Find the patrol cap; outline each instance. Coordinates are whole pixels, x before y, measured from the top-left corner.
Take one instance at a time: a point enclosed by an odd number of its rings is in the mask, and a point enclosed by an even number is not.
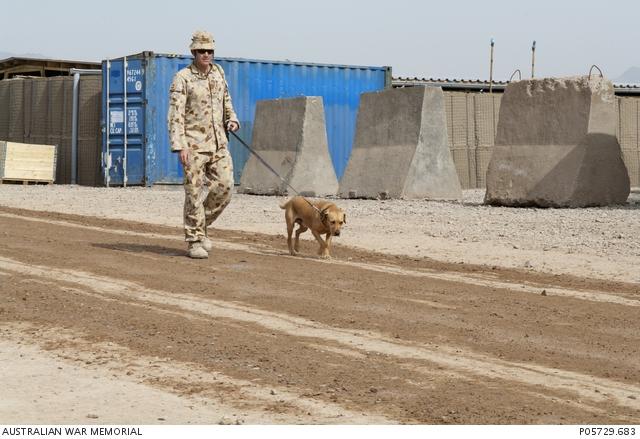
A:
[[[213,37],[209,32],[203,31],[195,31],[192,37],[192,41],[189,47],[191,51],[192,50],[205,49],[214,50],[215,44]]]

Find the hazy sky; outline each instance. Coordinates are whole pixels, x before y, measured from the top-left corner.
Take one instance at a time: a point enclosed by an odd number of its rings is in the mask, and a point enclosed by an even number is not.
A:
[[[193,0],[166,2],[107,0],[97,2],[88,0],[1,0],[0,52],[41,54],[51,58],[96,61],[150,50],[159,53],[188,53],[188,44],[193,31],[199,29],[211,31],[217,42],[217,56],[377,66],[388,65],[393,66],[393,75],[444,78],[489,79],[490,38],[495,40],[494,79],[507,80],[518,67],[527,78],[531,71],[531,42],[536,39],[536,76],[563,76],[586,74],[592,64],[597,64],[609,78],[615,78],[632,66],[640,66],[640,0],[522,1],[473,1],[341,0],[267,0],[263,1],[237,0],[216,1]]]

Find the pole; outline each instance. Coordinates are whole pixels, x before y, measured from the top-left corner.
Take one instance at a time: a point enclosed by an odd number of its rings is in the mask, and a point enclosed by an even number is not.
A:
[[[490,76],[489,93],[492,93],[492,88],[493,72],[494,52],[494,40],[495,39],[491,38],[491,43],[490,62]]]
[[[123,135],[124,133],[123,140],[123,187],[127,187],[127,181],[128,177],[127,172],[127,136],[128,126],[127,103],[127,69],[128,67],[127,58],[126,55],[123,59],[123,115],[124,113],[123,122],[123,128],[124,126]]]
[[[77,183],[77,155],[78,133],[78,115],[79,91],[78,91],[80,79],[80,72],[75,72],[73,76],[73,86],[72,119],[72,129],[71,152],[71,184],[74,185]]]
[[[105,63],[106,69],[106,80],[105,84],[106,92],[106,114],[105,118],[106,122],[106,154],[104,157],[104,165],[105,179],[106,187],[110,187],[110,177],[109,172],[111,159],[110,158],[110,87],[110,72],[111,64],[109,59],[106,59]]]
[[[71,145],[71,184],[77,184],[77,176],[78,140],[78,128],[79,106],[79,90],[80,78],[82,74],[101,74],[102,70],[92,69],[77,69],[73,68],[69,70],[73,77],[72,111],[72,122]]]
[[[532,46],[532,56],[531,73],[531,77],[533,80],[534,76],[535,60],[535,54],[536,42],[534,39]]]

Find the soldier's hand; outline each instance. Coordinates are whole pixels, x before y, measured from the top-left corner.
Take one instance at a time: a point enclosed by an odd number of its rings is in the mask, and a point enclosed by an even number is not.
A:
[[[239,128],[239,126],[238,122],[234,121],[229,121],[227,124],[227,130],[232,132],[236,132]]]
[[[182,149],[183,150],[180,150],[179,158],[180,156],[180,161],[182,164],[182,165],[186,167],[187,164],[189,159],[189,150],[187,149]]]

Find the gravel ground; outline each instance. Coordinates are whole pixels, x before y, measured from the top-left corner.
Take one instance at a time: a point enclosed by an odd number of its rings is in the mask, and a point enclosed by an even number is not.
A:
[[[490,265],[640,283],[640,189],[634,189],[625,205],[602,208],[566,209],[504,208],[482,205],[484,190],[464,190],[462,202],[450,202],[390,200],[335,200],[347,212],[347,224],[341,237],[337,238],[336,243],[385,253],[427,257],[442,261]],[[0,184],[0,206],[130,220],[165,225],[181,226],[183,194],[180,186],[156,186],[152,188],[94,188],[66,185],[28,186]],[[216,228],[282,235],[286,234],[283,213],[278,206],[285,198],[235,194],[231,204],[215,224]],[[302,238],[313,239],[308,232]]]

